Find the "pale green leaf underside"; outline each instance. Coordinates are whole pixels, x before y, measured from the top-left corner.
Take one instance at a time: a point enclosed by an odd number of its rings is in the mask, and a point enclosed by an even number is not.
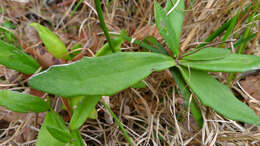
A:
[[[16,48],[12,45],[0,40],[0,64],[4,65],[9,68],[13,69],[26,74],[33,74],[40,66],[33,58],[25,53],[20,49]]]
[[[30,95],[12,91],[6,90],[0,90],[0,104],[1,106],[5,106],[6,108],[11,110],[15,112],[44,112],[50,109],[50,108],[49,104],[42,99],[41,98]]]
[[[224,58],[232,54],[230,52],[228,49],[224,48],[204,48],[200,50],[198,50],[198,49],[190,51],[184,54],[183,60],[193,60],[197,61],[210,60],[214,60]],[[186,55],[188,56],[185,56]]]
[[[184,78],[192,90],[198,97],[203,104],[203,105],[211,107],[214,110],[227,118],[234,120],[245,122],[251,124],[255,124],[260,120],[254,111],[250,109],[247,105],[241,102],[235,97],[227,86],[223,85],[220,83],[206,72],[191,69],[189,73],[189,70],[184,68],[180,68],[181,71]]]
[[[182,25],[184,17],[184,6],[185,8],[184,4],[184,0],[180,0],[179,4],[178,5],[167,17],[170,24],[174,31],[175,31],[177,39],[177,42],[179,42],[181,34],[182,29]],[[165,10],[166,10],[167,13],[173,8],[177,1],[178,0],[168,0],[166,6]]]
[[[202,70],[214,72],[246,72],[244,71],[259,69],[260,67],[260,57],[251,55],[244,55],[236,54],[232,54],[222,59],[203,61],[195,61],[181,60],[180,63],[181,65],[192,68],[200,70]]]
[[[97,56],[95,57],[102,56],[108,55],[113,53],[111,48],[110,47],[108,43],[106,43],[103,47],[99,49],[97,53],[94,55]],[[116,52],[119,52],[121,48],[120,48],[123,42],[123,41],[122,37],[116,37],[116,38],[111,40],[113,45],[113,49],[114,48]]]
[[[161,35],[164,39],[165,40],[167,45],[170,49],[175,57],[178,56],[179,52],[179,43],[177,39],[176,34],[174,30],[174,29],[168,19],[166,15],[167,15],[166,13],[157,2],[155,2],[154,7],[154,12],[156,25]]]
[[[70,97],[84,95],[112,95],[124,89],[125,89],[141,80],[142,80],[154,71],[158,71],[166,69],[175,65],[174,61],[171,57],[160,54],[155,53],[141,52],[127,52],[121,53],[121,52],[110,55],[92,58],[86,57],[79,61],[71,64],[61,65],[52,67],[48,70],[37,75],[32,77],[29,82],[29,85],[34,88],[45,92],[66,97]]]
[[[50,53],[54,55],[55,57],[60,58],[64,57],[65,54],[68,53],[68,52],[64,43],[52,32],[47,28],[37,23],[31,23],[30,26],[34,27],[38,32],[41,39],[43,43]]]
[[[53,127],[58,127],[58,129],[66,129],[65,123],[61,117],[55,112],[53,111],[49,111],[51,112],[48,112],[42,125],[38,135],[37,140],[36,146],[65,146],[66,143],[60,141],[53,137],[49,132],[46,127],[48,125],[52,126]]]
[[[90,115],[93,110],[98,102],[101,98],[101,96],[85,96],[82,100],[82,101],[78,103],[75,109],[73,110],[73,114],[70,123],[70,129],[78,129],[87,119]]]

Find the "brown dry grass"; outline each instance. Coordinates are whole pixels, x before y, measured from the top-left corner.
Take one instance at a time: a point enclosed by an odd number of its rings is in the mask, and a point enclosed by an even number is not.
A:
[[[110,106],[117,115],[124,125],[128,133],[136,145],[224,145],[260,145],[260,129],[251,125],[244,124],[229,120],[223,118],[210,109],[200,105],[205,123],[202,129],[199,129],[194,120],[187,109],[183,107],[184,101],[182,96],[175,86],[175,82],[166,70],[159,73],[154,73],[145,80],[147,87],[144,89],[128,89],[117,94],[107,100]],[[69,16],[73,5],[69,4],[65,6],[58,7],[54,4],[47,7],[41,0],[33,0],[28,3],[24,4],[7,0],[1,0],[0,4],[4,11],[4,15],[0,16],[0,22],[4,19],[10,20],[18,26],[14,32],[23,48],[28,52],[33,51],[34,56],[39,60],[44,60],[42,65],[49,66],[58,62],[52,60],[52,56],[42,56],[36,51],[43,48],[35,32],[27,25],[33,21],[37,21],[49,27],[70,47],[76,43],[81,43],[87,49],[83,55],[91,56],[91,52],[95,52],[103,45],[105,38],[101,30],[98,25],[98,21],[92,0],[85,0],[80,9],[73,17]],[[249,0],[207,0],[209,1],[198,0],[191,6],[191,0],[186,0],[187,9],[182,32],[181,42],[183,51],[194,48],[219,27],[227,20],[236,14],[235,12],[245,7]],[[154,26],[153,13],[153,0],[114,0],[109,7],[105,8],[104,15],[106,18],[106,22],[110,31],[119,33],[122,28],[126,29],[128,34],[138,39],[142,39],[147,35],[152,35],[163,42],[160,36]],[[2,108],[0,110],[0,141],[1,145],[34,145],[44,114],[37,115],[33,114],[17,114]],[[111,118],[102,105],[98,105],[97,109],[99,116],[97,120],[88,120],[81,130],[82,136],[87,144],[100,145],[128,145],[116,123]],[[0,88],[23,91],[29,94],[30,90],[26,85],[22,86],[15,85],[27,79],[24,76],[16,72],[0,66]],[[242,32],[246,28],[247,24],[244,20],[248,15],[239,18],[239,20],[234,32]],[[133,45],[129,43],[124,43],[123,48],[131,51],[141,50],[138,46]],[[252,43],[249,43],[248,47],[253,47],[253,52],[259,52],[259,45],[257,40]],[[234,83],[233,87],[238,91],[237,95],[246,98],[247,95]],[[226,82],[226,74],[215,74],[221,82]],[[60,110],[61,101],[57,100],[54,105],[56,110]],[[229,38],[225,47],[232,46],[233,38]],[[220,43],[221,36],[213,41],[211,45]],[[259,28],[256,24],[252,31],[257,32]],[[161,4],[164,5],[166,0],[160,0]],[[67,114],[61,111],[65,118]]]

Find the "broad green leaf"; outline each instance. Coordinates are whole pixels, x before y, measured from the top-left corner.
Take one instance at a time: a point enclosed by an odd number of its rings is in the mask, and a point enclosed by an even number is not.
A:
[[[191,94],[187,86],[186,85],[184,80],[179,70],[175,67],[176,68],[171,68],[170,70],[173,76],[175,81],[176,81],[177,85],[185,99],[185,106],[188,107],[188,105],[190,98]],[[200,127],[204,126],[203,125],[203,118],[200,110],[194,99],[192,99],[190,105],[190,110],[195,120]]]
[[[175,31],[177,39],[177,42],[179,42],[181,34],[182,29],[182,25],[184,17],[184,8],[185,10],[184,0],[179,0],[179,1],[178,5],[177,3],[178,0],[168,0],[166,5],[166,9],[165,9],[167,13],[173,8],[175,4],[177,4],[177,6],[174,10],[169,13],[167,17],[170,24],[174,31]]]
[[[99,49],[99,51],[94,55],[98,57],[99,56],[103,56],[114,53],[112,52],[110,47],[108,43],[106,43],[103,47]],[[116,38],[111,40],[111,41],[116,52],[119,52],[121,48],[121,43],[122,45],[123,41],[122,37],[116,37]]]
[[[38,32],[41,39],[43,43],[50,53],[54,55],[55,57],[60,58],[64,58],[65,56],[68,52],[64,43],[52,32],[47,28],[37,23],[31,23],[30,26],[34,27]]]
[[[145,85],[144,81],[140,81],[135,84],[130,87],[134,88],[145,88],[146,87],[146,83]]]
[[[216,72],[246,72],[244,71],[259,69],[260,67],[260,57],[252,55],[244,55],[236,54],[232,54],[222,59],[221,59],[205,61],[195,61],[181,60],[180,63],[181,65],[192,68],[196,69],[201,70]]]
[[[188,60],[197,60],[195,61],[204,60],[214,60],[224,58],[231,54],[232,53],[228,50],[224,48],[204,48],[200,50],[193,50],[186,53],[185,53],[183,58],[181,59]],[[188,56],[185,56],[186,55]]]
[[[65,146],[66,143],[60,141],[53,137],[49,132],[46,127],[50,125],[50,126],[57,127],[59,129],[66,129],[65,123],[61,117],[55,112],[53,111],[49,111],[51,112],[48,112],[45,118],[44,123],[43,123],[37,138],[37,141],[36,146]]]
[[[95,106],[91,111],[89,116],[87,117],[90,119],[97,119],[98,118],[98,114]]]
[[[17,48],[12,45],[0,40],[0,64],[2,64],[10,68],[26,74],[33,74],[40,66],[33,58],[25,53],[20,49]]]
[[[72,142],[73,146],[85,146],[84,141],[83,143],[83,138],[81,137],[79,129],[76,129],[71,131],[72,135],[72,139],[73,137]]]
[[[185,68],[179,68],[181,71],[183,76],[187,83],[195,94],[196,94],[202,103],[203,105],[211,107],[213,109],[220,114],[230,119],[248,123],[251,124],[255,124],[260,120],[256,113],[252,110],[245,104],[240,101],[235,97],[227,86],[223,85],[220,83],[206,72],[192,69],[189,70]]]
[[[86,57],[79,61],[69,64],[54,66],[48,70],[32,77],[29,82],[30,86],[36,89],[64,97],[71,97],[83,95],[112,95],[120,91],[125,89],[141,80],[142,80],[154,71],[158,71],[166,69],[175,65],[174,61],[171,57],[160,54],[155,53],[141,52],[120,52],[111,55],[91,58]]]
[[[69,101],[70,107],[76,107],[77,107],[77,106],[81,101],[82,103],[82,100],[86,97],[82,96],[76,96],[78,97],[73,97],[68,99]],[[90,119],[97,119],[98,115],[97,114],[95,106],[91,111],[89,116],[87,117]],[[73,113],[74,111],[76,109],[72,108]],[[66,108],[63,104],[64,108],[65,110]]]
[[[79,104],[75,107],[72,108],[74,108],[72,117],[70,123],[70,129],[78,129],[87,119],[91,113],[93,109],[101,98],[101,96],[85,96]]]
[[[53,137],[62,142],[66,143],[70,142],[71,138],[72,138],[71,135],[68,130],[65,130],[61,129],[48,125],[46,125],[46,127],[48,131]]]
[[[12,91],[8,90],[0,90],[0,104],[1,106],[5,106],[6,108],[11,110],[15,112],[44,112],[49,110],[50,108],[49,104],[42,99],[38,97],[30,95]]]
[[[166,13],[157,2],[155,2],[154,7],[155,19],[156,25],[161,35],[164,39],[165,40],[167,45],[173,53],[174,57],[178,56],[179,52],[179,44],[178,39],[176,35],[176,33],[172,27],[171,23],[170,23]]]

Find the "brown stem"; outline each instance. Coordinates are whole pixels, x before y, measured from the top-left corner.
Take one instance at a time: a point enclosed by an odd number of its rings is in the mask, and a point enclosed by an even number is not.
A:
[[[70,120],[72,116],[72,111],[68,101],[68,99],[60,97],[59,97],[62,101],[68,112],[69,116]]]

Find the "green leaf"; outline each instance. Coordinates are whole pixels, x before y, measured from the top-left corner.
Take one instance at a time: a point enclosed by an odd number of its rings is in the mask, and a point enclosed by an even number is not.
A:
[[[82,100],[86,97],[84,96],[75,96],[77,97],[73,97],[68,99],[69,101],[70,107],[76,107],[78,106],[78,103],[79,105],[81,101],[82,103]],[[87,117],[90,119],[97,119],[98,115],[97,114],[95,106],[91,111],[89,116]],[[72,108],[73,113],[75,110],[76,109]],[[66,108],[63,104],[64,109],[66,109]]]
[[[183,60],[197,60],[195,61],[204,60],[214,60],[224,58],[231,54],[232,53],[228,50],[224,48],[204,48],[200,50],[193,50],[188,52],[184,54]]]
[[[145,85],[144,81],[140,81],[135,84],[130,87],[134,88],[145,88],[146,87],[146,83]]]
[[[34,27],[38,32],[41,39],[43,43],[50,53],[54,55],[57,58],[64,58],[65,56],[68,52],[64,43],[52,32],[47,28],[37,23],[31,23],[30,26]]]
[[[176,33],[172,27],[172,26],[167,17],[167,15],[166,13],[157,2],[155,2],[154,7],[155,19],[156,25],[161,35],[164,39],[165,40],[167,45],[173,53],[174,57],[178,56],[179,52],[179,44],[178,39],[176,35]]]
[[[69,50],[73,51],[77,49],[82,48],[82,45],[78,43],[76,44]],[[81,53],[81,51],[76,51],[72,53],[71,53],[69,57],[70,57],[70,61],[72,59],[77,55]]]
[[[247,105],[241,102],[235,97],[227,86],[223,85],[220,83],[206,72],[201,71],[192,69],[190,70],[183,68],[179,68],[181,71],[183,76],[187,83],[195,94],[196,94],[202,103],[203,105],[211,107],[213,109],[220,114],[230,119],[248,123],[251,124],[255,124],[260,120],[259,118],[254,111],[250,109]]]
[[[85,146],[84,141],[83,143],[83,138],[81,137],[79,129],[75,129],[77,130],[72,130],[71,134],[72,132],[72,139],[73,137],[72,142],[73,146]]]
[[[44,112],[49,110],[50,108],[49,104],[42,99],[38,97],[30,95],[12,91],[6,90],[0,90],[0,104],[1,106],[5,106],[6,108],[11,110],[15,112]]]
[[[239,15],[239,11],[237,11],[236,15],[231,19],[231,23],[230,23],[229,27],[228,27],[226,32],[222,39],[222,42],[226,41],[230,36],[232,33],[234,29],[238,19]],[[226,46],[224,45],[226,44],[222,44],[218,46],[223,47]]]
[[[47,125],[46,126],[46,127],[48,131],[53,137],[62,142],[66,143],[70,142],[71,138],[72,138],[71,135],[68,130],[59,129],[55,127]]]
[[[195,61],[181,60],[180,63],[181,65],[192,68],[202,70],[216,72],[246,72],[244,71],[259,69],[260,67],[260,57],[252,55],[244,55],[236,54],[232,54],[224,58],[215,60],[205,61]]]
[[[143,43],[148,43],[146,44],[153,45],[151,46],[155,48],[158,50],[154,50],[150,49],[151,50],[154,52],[163,54],[168,55],[167,50],[166,52],[166,48],[164,48],[162,44],[160,44],[156,38],[152,36],[148,36],[143,39]],[[148,49],[150,48],[145,48]],[[167,53],[162,53],[165,52]]]
[[[71,64],[60,65],[52,67],[48,70],[32,77],[29,82],[30,86],[36,89],[64,97],[70,97],[84,95],[112,95],[120,91],[125,89],[141,80],[142,80],[154,71],[158,71],[166,69],[175,65],[174,61],[171,57],[160,54],[155,53],[141,52],[119,52],[111,55],[91,58],[86,57],[79,61]]]
[[[36,146],[65,146],[66,143],[60,141],[53,137],[49,132],[46,127],[48,126],[52,126],[57,128],[60,129],[66,129],[65,123],[61,117],[55,112],[53,111],[49,111],[51,112],[48,112],[45,118],[44,123],[43,123],[37,138],[37,141]]]
[[[125,34],[121,34],[121,37],[125,40],[137,45],[141,45],[139,46],[142,47],[146,49],[150,50],[154,52],[163,54],[168,55],[168,53],[165,49],[161,49],[160,47],[160,49],[156,47],[154,47],[150,45],[149,45],[146,43],[139,40],[134,39]]]
[[[99,51],[94,55],[98,57],[99,56],[104,56],[110,54],[112,54],[113,53],[111,48],[110,47],[108,43],[106,43],[103,47],[99,49]],[[111,40],[111,41],[116,52],[119,52],[121,48],[121,43],[122,45],[123,41],[122,37],[116,37],[116,38]]]
[[[93,109],[101,98],[101,96],[85,96],[82,100],[76,107],[76,108],[73,107],[74,109],[72,117],[70,123],[70,129],[78,129],[87,119],[91,113]]]
[[[174,31],[175,31],[177,39],[176,38],[177,42],[179,42],[181,34],[182,29],[182,25],[184,17],[184,8],[185,10],[184,0],[180,0],[176,8],[170,13],[169,13],[167,17],[170,24]],[[168,13],[174,6],[178,0],[168,0],[166,6],[166,12]]]
[[[185,99],[185,106],[188,107],[188,105],[190,98],[191,94],[187,86],[186,85],[184,80],[179,70],[175,67],[176,68],[171,68],[170,70],[177,84],[177,85]],[[196,103],[194,99],[192,99],[190,105],[190,110],[194,118],[198,125],[202,128],[203,124],[203,119],[200,109]]]
[[[2,64],[10,68],[26,74],[33,74],[40,66],[33,58],[25,53],[20,49],[16,48],[12,45],[0,40],[0,64]]]

